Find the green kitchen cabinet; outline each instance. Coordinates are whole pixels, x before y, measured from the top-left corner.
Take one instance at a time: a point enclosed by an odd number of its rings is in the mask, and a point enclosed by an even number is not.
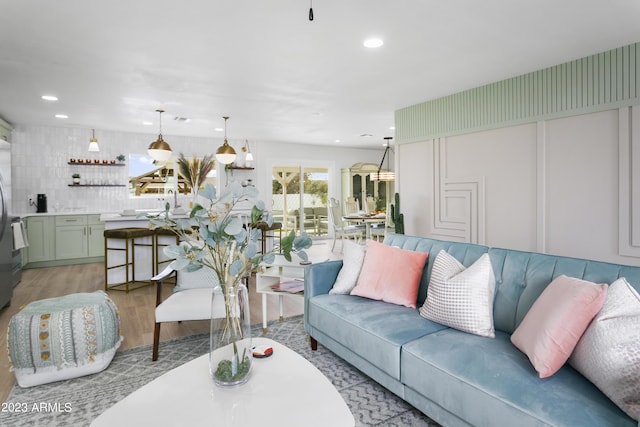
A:
[[[100,215],[64,215],[56,217],[56,260],[95,257],[99,257],[104,256],[104,239],[103,235],[105,227],[99,220]]]
[[[44,267],[99,262],[104,256],[104,239],[103,235],[105,227],[104,223],[100,222],[100,214],[82,214],[78,215],[36,215],[25,218],[29,246],[22,251],[24,268]]]
[[[55,236],[56,260],[67,259],[88,257],[87,220],[87,215],[62,215],[56,217]]]
[[[100,215],[88,215],[88,223],[87,227],[88,233],[87,237],[88,239],[88,257],[99,257],[104,256],[104,236],[105,224],[99,221]]]
[[[50,216],[33,216],[26,218],[27,237],[29,244],[28,248],[24,253],[28,263],[55,260],[55,248],[54,217]]]

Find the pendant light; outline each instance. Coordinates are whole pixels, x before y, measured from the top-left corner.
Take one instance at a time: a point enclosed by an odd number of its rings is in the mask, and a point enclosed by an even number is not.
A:
[[[245,140],[245,145],[246,146],[242,147],[242,151],[246,153],[245,157],[245,161],[247,162],[250,162],[254,160],[254,158],[251,152],[248,144],[248,140]]]
[[[224,132],[225,132],[223,145],[218,148],[215,155],[218,162],[222,164],[231,164],[236,158],[236,153],[234,149],[228,144],[227,137],[227,120],[230,118],[227,116],[223,116],[224,121],[225,125]]]
[[[161,114],[165,111],[161,109],[156,110],[159,114],[159,135],[157,140],[151,143],[148,149],[148,153],[155,161],[163,162],[167,160],[171,157],[172,153],[171,147],[164,141],[162,135]]]
[[[390,148],[390,141],[393,137],[385,137],[386,143],[386,147],[381,161],[377,172],[370,173],[370,177],[371,181],[395,181],[395,173],[389,170],[383,171],[381,170],[383,165],[384,160],[387,155]],[[389,158],[387,158],[387,168],[389,169]]]
[[[95,137],[95,131],[96,130],[92,129],[92,135],[88,149],[89,152],[98,152],[100,151],[97,139]]]

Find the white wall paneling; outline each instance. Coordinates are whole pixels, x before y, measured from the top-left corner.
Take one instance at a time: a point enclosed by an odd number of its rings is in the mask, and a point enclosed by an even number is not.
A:
[[[401,195],[400,199],[401,213],[403,213],[406,234],[424,236],[429,234],[433,215],[433,186],[434,172],[432,167],[433,161],[433,151],[432,147],[433,141],[426,141],[418,143],[403,144],[396,147],[396,170],[407,178],[396,182],[397,190]]]
[[[545,205],[545,231],[546,249],[548,253],[617,262],[621,262],[618,252],[617,238],[618,234],[618,109],[547,121],[545,125],[545,174],[546,184]]]
[[[632,107],[620,109],[619,120],[619,154],[618,158],[619,172],[619,228],[618,233],[619,253],[625,256],[640,257],[640,107]]]
[[[484,177],[477,178],[455,179],[448,177],[447,170],[446,138],[439,138],[433,143],[434,155],[434,211],[432,229],[432,234],[440,237],[467,242],[484,244]]]
[[[400,189],[407,233],[449,240],[473,242],[491,246],[547,253],[627,264],[640,265],[640,172],[640,108],[625,108],[611,110],[431,140],[399,145],[399,171],[403,177]]]
[[[406,168],[407,164],[417,165],[420,161],[404,159],[405,150],[399,149],[398,169],[402,197],[406,188],[419,189],[406,181],[425,175],[424,168],[430,168],[434,178],[430,186],[421,190],[434,203],[430,207],[433,217],[427,228],[407,228],[408,233],[420,229],[422,235],[474,241],[474,214],[478,215],[477,240],[488,245],[640,265],[640,87],[640,42],[404,108],[396,111],[396,142],[401,147],[407,144],[429,145],[430,150],[419,170]],[[476,189],[468,184],[475,182],[482,185]],[[477,208],[472,204],[477,190]],[[414,147],[412,153],[421,151]]]

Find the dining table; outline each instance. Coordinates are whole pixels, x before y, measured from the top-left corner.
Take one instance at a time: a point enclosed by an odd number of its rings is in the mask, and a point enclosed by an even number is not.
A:
[[[353,214],[342,216],[343,220],[351,224],[364,224],[366,228],[366,238],[369,239],[371,238],[371,226],[374,224],[386,223],[386,214],[382,213],[374,214],[367,214],[363,213],[361,214]]]

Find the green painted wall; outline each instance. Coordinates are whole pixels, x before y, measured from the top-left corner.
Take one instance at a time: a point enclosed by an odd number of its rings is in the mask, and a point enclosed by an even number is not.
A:
[[[415,142],[448,135],[459,134],[566,116],[640,104],[640,42],[630,45],[516,77],[401,109],[395,112],[396,138],[397,143]]]

